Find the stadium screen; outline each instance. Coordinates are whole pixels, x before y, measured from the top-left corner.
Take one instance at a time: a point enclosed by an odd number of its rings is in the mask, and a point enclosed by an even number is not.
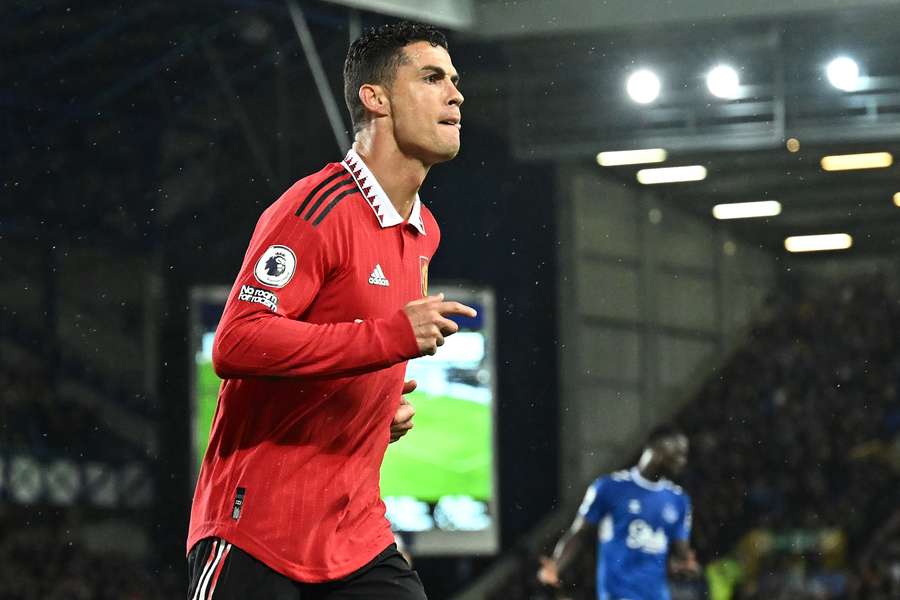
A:
[[[400,441],[389,446],[382,469],[381,491],[393,529],[402,535],[410,551],[416,555],[487,554],[496,552],[499,538],[494,427],[495,404],[494,317],[493,294],[487,289],[448,284],[430,286],[429,293],[445,292],[446,297],[473,306],[479,312],[475,319],[458,319],[460,331],[447,339],[436,355],[409,361],[406,379],[415,379],[419,387],[407,397],[416,409],[413,430]],[[229,289],[223,287],[205,287],[192,289],[193,399],[192,403],[193,467],[195,477],[206,448],[220,382],[212,369],[211,351],[214,334]]]

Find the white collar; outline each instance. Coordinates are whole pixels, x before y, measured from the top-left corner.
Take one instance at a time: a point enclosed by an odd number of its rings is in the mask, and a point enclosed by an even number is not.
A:
[[[662,478],[658,481],[654,481],[647,479],[642,475],[637,467],[632,467],[630,473],[633,481],[639,486],[652,491],[657,491],[664,488],[666,483],[666,479]]]
[[[362,194],[373,210],[382,228],[398,225],[404,222],[387,195],[375,177],[355,150],[351,148],[342,162],[342,166],[351,174]],[[422,235],[426,234],[424,223],[421,213],[421,203],[417,193],[415,199],[408,222],[416,228]]]

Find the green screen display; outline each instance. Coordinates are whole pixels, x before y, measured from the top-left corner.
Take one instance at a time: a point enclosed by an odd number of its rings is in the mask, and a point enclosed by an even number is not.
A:
[[[212,361],[210,355],[198,354],[196,364],[195,417],[194,421],[195,465],[198,470],[207,446],[212,421],[216,410],[218,393],[221,381],[213,370]]]
[[[461,494],[487,501],[491,495],[491,406],[474,403],[447,395],[436,395],[415,391],[407,397],[415,407],[414,428],[403,439],[389,446],[382,469],[381,484],[382,494],[386,496],[410,496],[435,503],[444,495]]]

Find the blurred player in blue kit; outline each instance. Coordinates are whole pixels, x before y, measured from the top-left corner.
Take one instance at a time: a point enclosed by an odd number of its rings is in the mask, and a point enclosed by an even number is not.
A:
[[[693,575],[699,574],[700,569],[689,543],[691,524],[691,502],[685,491],[667,478],[676,477],[686,465],[689,444],[686,435],[671,427],[660,427],[651,434],[639,461],[635,467],[598,478],[589,487],[572,525],[557,543],[551,558],[542,558],[538,578],[545,585],[558,587],[561,582],[559,575],[579,552],[594,532],[598,532],[597,600],[669,600],[668,571]]]

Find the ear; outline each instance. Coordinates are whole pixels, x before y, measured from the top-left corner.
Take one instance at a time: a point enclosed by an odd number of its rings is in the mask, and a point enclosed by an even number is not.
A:
[[[390,115],[390,101],[388,96],[384,87],[376,84],[363,84],[359,90],[359,97],[362,104],[368,112],[372,113],[374,117],[384,117]]]

